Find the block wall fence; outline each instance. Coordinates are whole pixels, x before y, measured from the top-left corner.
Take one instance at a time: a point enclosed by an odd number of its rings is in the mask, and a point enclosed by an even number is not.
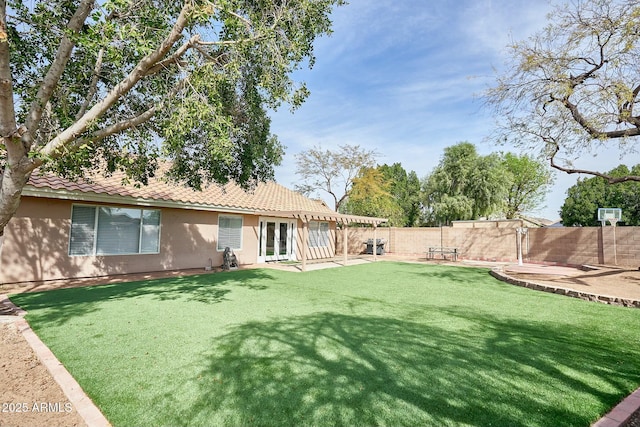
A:
[[[640,227],[607,227],[529,228],[523,238],[523,258],[525,262],[569,265],[602,264],[623,266],[636,268],[640,266]],[[385,239],[385,250],[392,254],[426,256],[429,247],[457,247],[460,259],[517,262],[518,256],[516,227],[496,227],[490,228],[435,227],[419,228],[406,228],[384,227],[377,228],[376,235],[377,239]],[[366,239],[373,238],[373,228],[348,228],[348,254],[358,254],[364,252]],[[336,254],[343,253],[343,233],[337,232]]]

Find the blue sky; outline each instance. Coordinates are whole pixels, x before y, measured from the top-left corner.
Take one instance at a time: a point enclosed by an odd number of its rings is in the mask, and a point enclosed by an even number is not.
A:
[[[306,82],[311,92],[308,101],[292,114],[286,107],[273,114],[272,130],[287,148],[282,165],[276,169],[276,181],[292,189],[298,180],[294,155],[315,146],[333,150],[341,144],[357,145],[378,152],[378,164],[399,162],[408,171],[414,170],[420,179],[427,176],[439,162],[445,148],[463,140],[475,144],[481,154],[502,151],[521,153],[520,149],[495,145],[489,140],[495,121],[479,96],[495,79],[495,72],[503,67],[508,42],[524,39],[543,28],[552,6],[543,0],[351,0],[348,5],[336,9],[333,15],[333,36],[320,38],[316,44],[317,62],[313,69],[297,72],[295,78]],[[556,220],[568,188],[576,182],[577,175],[558,174],[552,190],[547,197],[546,206],[533,214]],[[596,157],[590,154],[583,156],[576,166],[609,170],[622,162],[617,152],[611,150]],[[322,197],[333,205],[323,192],[313,196]]]

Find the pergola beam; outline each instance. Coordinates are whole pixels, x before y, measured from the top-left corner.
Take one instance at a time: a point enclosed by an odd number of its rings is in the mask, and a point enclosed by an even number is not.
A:
[[[367,224],[379,226],[380,224],[388,222],[387,218],[372,217],[342,214],[331,212],[325,212],[303,211],[299,210],[297,211],[265,211],[253,212],[257,215],[301,219],[305,218],[309,221],[332,221],[350,224]]]

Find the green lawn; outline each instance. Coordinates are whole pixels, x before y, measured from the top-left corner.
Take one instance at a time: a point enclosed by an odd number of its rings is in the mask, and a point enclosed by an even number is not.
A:
[[[10,298],[29,312],[28,321],[114,425],[275,425],[373,425],[588,426],[640,385],[640,311],[592,303],[507,285],[490,277],[485,269],[383,262],[297,274],[265,269],[16,295]]]

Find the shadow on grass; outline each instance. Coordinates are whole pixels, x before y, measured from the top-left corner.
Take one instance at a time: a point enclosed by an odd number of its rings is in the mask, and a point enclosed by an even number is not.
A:
[[[26,293],[9,296],[12,302],[29,312],[38,310],[37,316],[39,321],[62,323],[70,319],[96,310],[101,302],[139,297],[151,297],[162,301],[181,300],[195,301],[210,304],[218,303],[226,300],[226,296],[236,287],[242,287],[254,290],[266,290],[268,281],[274,278],[269,270],[252,269],[226,273],[198,275],[102,285],[63,289],[32,293]]]
[[[476,278],[485,278],[491,269],[487,268],[483,268],[475,267],[430,265],[426,268],[422,265],[413,267],[415,275],[427,278],[435,278],[447,280],[455,282],[473,283]]]
[[[472,319],[474,326],[468,330],[451,331],[431,324],[423,324],[382,317],[364,317],[327,313],[290,318],[280,321],[246,323],[214,341],[203,371],[193,381],[199,386],[196,403],[178,414],[167,414],[166,424],[211,425],[411,425],[587,426],[618,401],[637,384],[640,367],[638,350],[625,353],[624,346],[587,330],[576,333],[547,322],[507,322],[493,317],[452,310],[447,315]],[[171,399],[176,391],[167,391],[166,399]]]

